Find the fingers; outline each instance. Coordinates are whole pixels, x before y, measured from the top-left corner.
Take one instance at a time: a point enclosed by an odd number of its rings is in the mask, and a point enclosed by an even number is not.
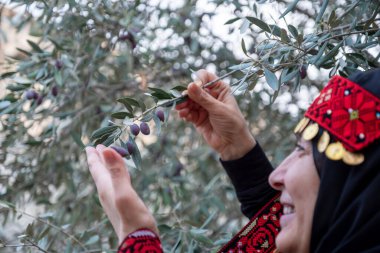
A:
[[[188,94],[191,99],[196,103],[198,104],[206,110],[208,111],[220,105],[220,102],[199,86],[198,85],[194,83],[190,83],[188,87]]]
[[[223,81],[219,81],[212,85],[206,88],[200,88],[205,84],[211,81],[218,79],[216,75],[205,70],[202,69],[196,72],[197,79],[192,83],[190,83],[188,87],[187,92],[191,100],[198,104],[204,108],[208,111],[210,106],[213,107],[219,105],[219,100],[223,100],[224,96],[220,96],[221,92],[225,95],[224,93],[229,91],[229,86],[224,83]],[[185,104],[177,106],[177,109],[181,109],[189,105],[190,101]]]
[[[101,153],[104,161],[104,163],[110,174],[113,182],[118,184],[115,186],[119,186],[120,182],[124,182],[124,184],[120,184],[125,186],[125,180],[131,181],[130,180],[129,174],[128,172],[123,159],[116,151],[111,148],[104,148]]]
[[[96,149],[92,147],[87,147],[86,150],[87,158],[91,174],[93,177],[96,184],[102,205],[114,228],[119,237],[120,241],[124,239],[126,235],[134,231],[139,228],[149,228],[157,232],[158,232],[154,219],[145,205],[131,186],[130,177],[123,159],[115,150],[106,147],[102,145],[98,145]]]
[[[90,172],[97,186],[100,182],[100,178],[102,177],[102,174],[107,173],[102,165],[102,162],[98,152],[95,148],[91,147],[86,147],[86,150],[87,160]]]
[[[118,211],[124,231],[129,233],[140,227],[155,228],[154,220],[151,216],[147,208],[131,185],[129,174],[122,158],[117,152],[110,148],[105,148],[102,153],[106,166],[110,174],[114,192],[115,205]],[[145,216],[148,219],[144,219]]]
[[[191,101],[190,100],[186,100],[186,101],[179,104],[175,106],[176,111],[177,110],[180,110],[189,106]]]
[[[204,84],[205,84],[218,78],[219,77],[212,73],[211,73],[204,69],[203,69],[196,71],[196,76],[198,80],[199,80]]]
[[[98,145],[96,149],[92,147],[87,147],[86,150],[87,158],[90,172],[94,180],[97,190],[101,204],[106,213],[110,220],[114,229],[118,229],[118,215],[113,198],[114,194],[111,179],[109,173],[102,160],[102,156],[100,155],[98,150],[103,150],[105,147],[102,145]]]
[[[218,76],[203,69],[196,71],[196,74],[197,78],[195,79],[195,83],[200,86],[202,86],[208,83],[216,80],[220,78]],[[224,82],[221,80],[219,80],[207,87],[210,94],[211,94],[215,97],[218,97],[218,94],[224,90],[230,90],[229,86]]]
[[[106,166],[110,174],[113,188],[114,192],[115,200],[116,205],[119,210],[125,206],[123,205],[128,205],[129,198],[134,191],[131,184],[130,177],[124,162],[123,158],[114,150],[110,148],[105,148],[102,153]]]
[[[221,81],[216,82],[212,87],[202,88],[202,84],[203,85],[218,78],[217,76],[203,69],[196,72],[196,81],[189,84],[187,91],[189,98],[187,101],[176,106],[179,116],[186,121],[191,122],[197,125],[201,124],[203,121],[203,116],[209,114],[218,114],[222,113],[224,109],[227,104],[231,103],[231,99],[227,99],[230,95],[230,89],[228,85]]]

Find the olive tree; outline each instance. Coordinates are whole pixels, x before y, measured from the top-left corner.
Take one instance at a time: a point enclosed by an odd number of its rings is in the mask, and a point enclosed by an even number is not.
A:
[[[168,1],[63,1],[59,0],[45,1],[18,0],[3,2],[0,9],[13,8],[20,14],[11,20],[17,30],[29,25],[31,38],[27,47],[18,48],[18,55],[8,55],[0,69],[1,79],[6,88],[5,96],[0,97],[0,161],[0,195],[1,221],[7,229],[21,217],[25,217],[21,230],[14,233],[0,231],[0,247],[12,253],[15,248],[25,252],[114,252],[117,248],[117,240],[101,207],[85,161],[84,146],[101,143],[113,146],[125,157],[135,187],[156,218],[165,252],[194,252],[215,251],[233,235],[246,220],[242,217],[232,186],[219,164],[218,156],[205,144],[191,126],[178,119],[171,108],[187,98],[181,94],[197,69],[207,68],[226,78],[237,98],[251,130],[268,154],[273,163],[277,164],[292,148],[289,133],[312,98],[333,74],[347,76],[355,71],[379,67],[379,2],[366,0],[318,1],[215,1],[205,4],[200,1],[184,1],[175,3]],[[227,27],[230,32],[220,36],[216,30]],[[224,25],[217,21],[221,14],[224,19]]]

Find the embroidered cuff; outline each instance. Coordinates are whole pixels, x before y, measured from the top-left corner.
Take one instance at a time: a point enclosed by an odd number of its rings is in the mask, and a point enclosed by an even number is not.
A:
[[[139,229],[134,232],[130,233],[124,240],[122,244],[119,246],[118,253],[143,252],[159,253],[163,253],[163,252],[161,244],[159,237],[152,231],[148,229]]]

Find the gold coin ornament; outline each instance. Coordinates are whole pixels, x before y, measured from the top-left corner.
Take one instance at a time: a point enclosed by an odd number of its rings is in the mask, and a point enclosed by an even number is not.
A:
[[[343,162],[349,165],[357,165],[361,164],[364,160],[364,155],[360,153],[353,153],[346,151],[343,156]]]
[[[305,118],[301,119],[297,125],[294,130],[294,133],[298,133],[302,132],[309,122],[310,120],[309,118],[303,117]]]
[[[300,120],[296,126],[294,130],[294,132],[295,134],[299,132],[300,132],[300,130],[301,128],[304,123],[305,118],[304,118]]]
[[[302,136],[303,138],[304,139],[308,141],[312,140],[317,134],[319,129],[319,127],[317,123],[313,123],[313,124],[307,126],[303,132]]]
[[[337,161],[342,159],[346,151],[342,144],[340,142],[337,142],[329,144],[325,152],[327,157],[331,160]]]
[[[330,141],[330,134],[329,136],[328,132],[324,131],[323,132],[318,142],[317,147],[318,151],[321,153],[323,153],[326,149]]]
[[[310,119],[305,117],[303,121],[303,123],[300,128],[299,132],[302,132],[309,123],[310,121]]]
[[[297,125],[294,130],[294,133],[299,133],[303,131],[303,130],[309,122],[310,120],[309,118],[303,117],[305,118],[301,119]]]

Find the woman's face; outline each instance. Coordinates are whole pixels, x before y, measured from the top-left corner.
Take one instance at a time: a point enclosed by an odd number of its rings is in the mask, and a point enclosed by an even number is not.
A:
[[[311,143],[300,138],[294,151],[279,165],[277,169],[272,172],[269,178],[269,182],[273,188],[282,192],[280,200],[283,206],[284,213],[280,220],[281,230],[276,239],[276,245],[279,251],[283,253],[305,253],[309,252],[312,222],[315,204],[317,197],[320,182],[314,162],[312,154],[312,147]]]

